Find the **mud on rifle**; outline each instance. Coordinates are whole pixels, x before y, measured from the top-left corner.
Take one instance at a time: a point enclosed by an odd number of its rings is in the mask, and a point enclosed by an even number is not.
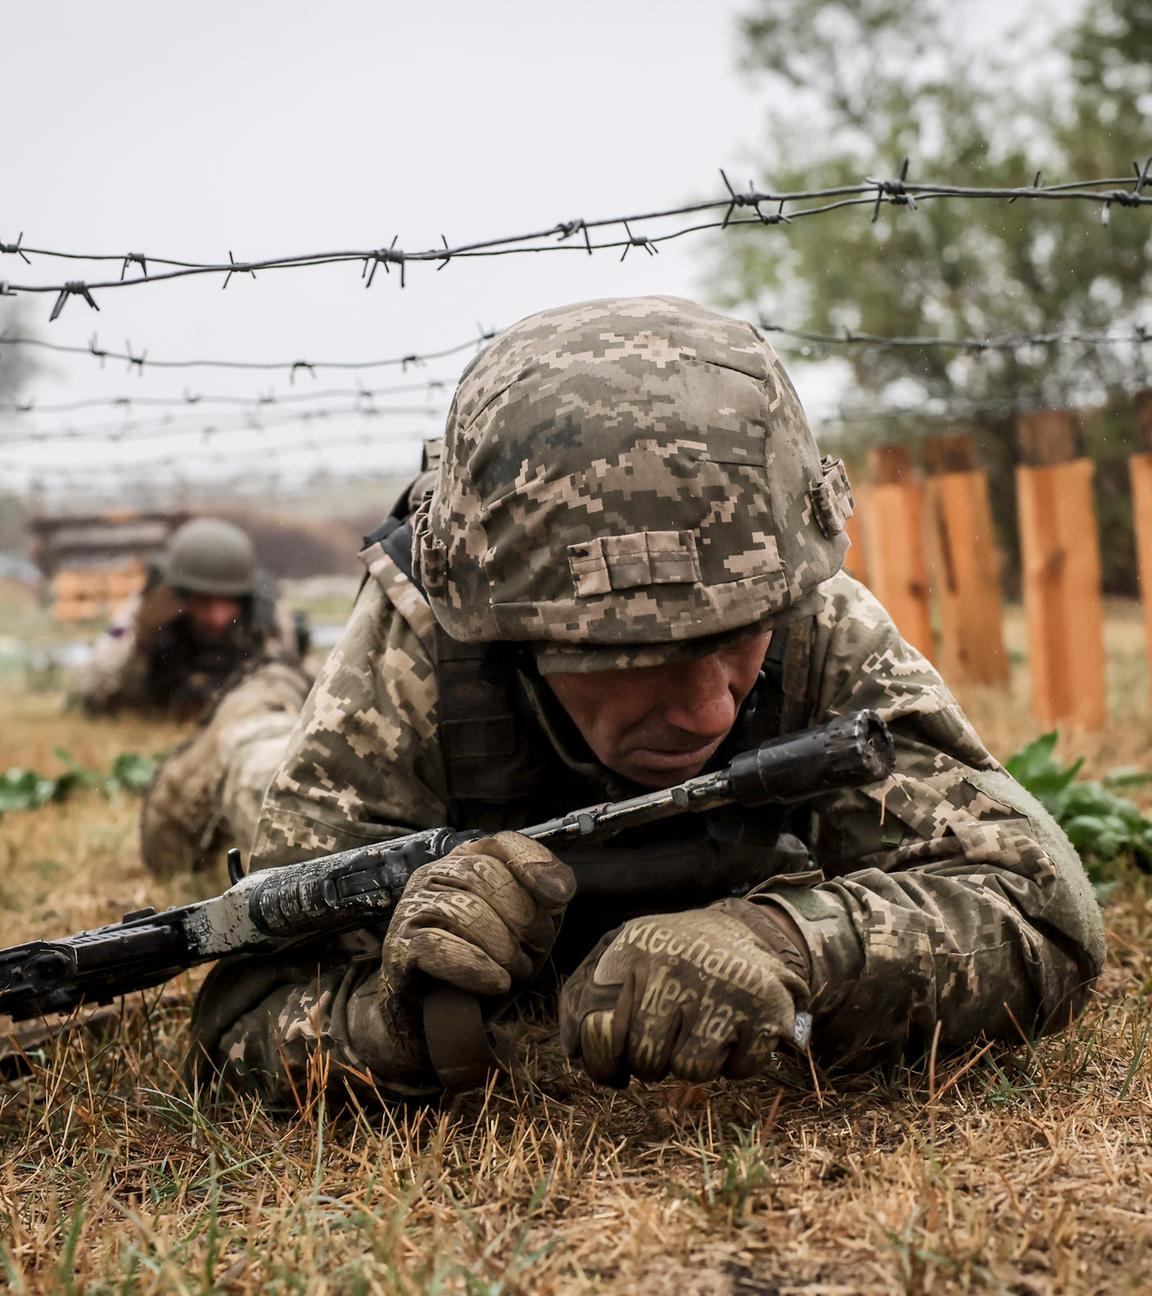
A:
[[[126,915],[121,922],[56,940],[35,940],[0,951],[0,1012],[18,1021],[53,1013],[64,1013],[84,1003],[100,1003],[160,984],[191,967],[232,955],[277,952],[306,938],[381,923],[393,907],[413,870],[484,834],[437,828],[242,877],[230,861],[233,885],[218,897],[161,911],[146,910]],[[623,830],[686,812],[705,811],[728,804],[787,804],[886,778],[893,765],[892,739],[875,712],[859,711],[805,731],[777,739],[735,757],[726,767],[667,788],[617,802],[584,808],[519,831],[546,844],[563,858],[565,844],[600,842]]]

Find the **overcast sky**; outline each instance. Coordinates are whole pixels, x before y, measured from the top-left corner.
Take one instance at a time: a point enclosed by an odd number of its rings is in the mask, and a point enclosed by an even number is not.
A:
[[[627,214],[718,194],[720,166],[746,183],[752,157],[768,161],[763,138],[764,100],[736,70],[736,20],[749,0],[584,0],[569,6],[514,0],[409,4],[339,0],[320,5],[284,0],[200,0],[193,6],[43,0],[7,8],[4,21],[2,241],[70,251],[150,254],[211,261],[388,245],[419,248],[548,227],[561,220]],[[651,256],[637,248],[621,263],[615,254],[508,257],[409,267],[404,290],[394,269],[365,291],[357,264],[235,277],[226,291],[215,277],[98,293],[99,314],[74,296],[50,325],[51,296],[25,297],[23,324],[41,337],[64,345],[125,347],[155,359],[360,360],[440,349],[543,308],[586,297],[657,292],[707,298],[701,240],[687,237]],[[117,481],[102,469],[140,459],[222,453],[243,464],[265,447],[309,441],[311,449],[262,461],[290,472],[316,463],[343,472],[365,463],[415,464],[419,435],[432,434],[465,356],[422,369],[367,371],[357,377],[368,388],[443,380],[447,391],[382,395],[376,404],[403,404],[405,414],[269,426],[263,437],[250,431],[172,436],[162,410],[137,406],[129,417],[153,429],[148,441],[6,445],[0,485],[26,480],[29,465],[68,467],[102,492]],[[355,388],[357,375],[282,376],[202,370],[125,372],[124,364],[36,353],[42,368],[24,394],[43,405],[102,397],[288,393]],[[120,266],[0,255],[0,278],[21,284],[115,277]],[[94,407],[68,414],[19,416],[0,424],[8,439],[23,431],[120,425],[124,414]],[[992,32],[1023,5],[956,0],[964,21]],[[206,403],[170,414],[180,423],[235,428],[241,415]],[[818,406],[822,391],[801,385],[801,395]],[[344,445],[349,436],[369,436],[375,447]],[[331,398],[318,408],[348,407],[349,398]]]

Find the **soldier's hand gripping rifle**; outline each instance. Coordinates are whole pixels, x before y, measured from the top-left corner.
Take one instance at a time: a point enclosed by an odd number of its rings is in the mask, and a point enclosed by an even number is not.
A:
[[[413,870],[481,834],[438,828],[242,877],[230,859],[233,884],[221,896],[159,912],[146,910],[124,916],[124,921],[57,940],[36,940],[0,951],[0,1012],[18,1020],[67,1011],[87,1002],[105,1003],[118,996],[154,986],[193,966],[236,954],[273,953],[307,938],[382,923],[395,903]],[[860,711],[738,755],[723,769],[630,799],[586,808],[520,831],[564,855],[565,844],[597,842],[629,828],[688,811],[704,811],[735,802],[746,804],[791,803],[885,778],[894,764],[891,736],[873,711]]]

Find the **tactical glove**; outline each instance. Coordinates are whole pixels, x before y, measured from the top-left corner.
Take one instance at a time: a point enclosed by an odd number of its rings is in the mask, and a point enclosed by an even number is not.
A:
[[[590,1076],[600,1083],[624,1088],[630,1076],[656,1081],[670,1074],[695,1083],[722,1075],[741,1078],[756,1074],[782,1039],[794,1039],[797,1011],[809,997],[809,958],[798,937],[771,909],[745,900],[729,899],[703,909],[635,919],[604,937],[567,981],[560,998],[561,1043],[570,1057],[581,1058]]]
[[[541,967],[556,938],[562,914],[576,887],[572,870],[545,847],[515,832],[504,832],[458,846],[443,858],[415,869],[396,907],[382,945],[382,995],[419,995],[429,988],[428,980],[449,984],[482,997],[503,995],[524,987]]]

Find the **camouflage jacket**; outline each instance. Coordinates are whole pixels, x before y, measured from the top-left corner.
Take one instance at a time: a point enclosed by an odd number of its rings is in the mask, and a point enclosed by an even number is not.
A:
[[[767,849],[760,900],[784,907],[797,923],[812,954],[814,1037],[821,1056],[858,1065],[928,1047],[955,1048],[981,1036],[1018,1039],[1020,1031],[1056,1029],[1080,1009],[1104,956],[1102,925],[1093,894],[1075,852],[1047,813],[993,761],[932,666],[900,638],[886,612],[861,585],[841,574],[819,586],[809,668],[807,724],[863,707],[875,708],[893,729],[897,769],[884,785],[823,797],[802,830],[814,864],[806,872],[775,875],[777,857]],[[418,588],[383,554],[366,552],[373,575],[311,695],[266,798],[256,849],[258,866],[273,866],[451,821],[444,757],[437,743],[437,689],[432,615]],[[222,1070],[229,1082],[281,1099],[302,1091],[310,1066],[332,1079],[398,1095],[428,1092],[429,1078],[405,1033],[383,1017],[376,1002],[380,933],[359,933],[277,960],[234,960],[208,976],[192,1022],[197,1054]],[[566,753],[556,753],[580,780],[590,771]],[[520,827],[546,816],[518,805]],[[620,794],[604,770],[602,797]],[[580,781],[572,805],[588,799]]]
[[[295,660],[295,636],[290,622],[273,603],[257,596],[244,623],[234,626],[222,642],[210,645],[199,642],[173,591],[161,581],[124,602],[115,612],[83,670],[74,693],[75,700],[91,715],[127,709],[169,712],[185,718],[199,714],[212,702],[224,681],[240,666],[260,655]]]

